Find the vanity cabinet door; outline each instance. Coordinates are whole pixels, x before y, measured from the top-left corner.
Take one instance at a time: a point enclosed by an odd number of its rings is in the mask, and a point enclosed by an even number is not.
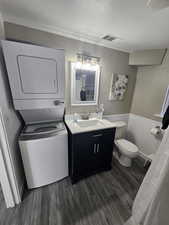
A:
[[[95,167],[98,169],[111,169],[112,154],[113,150],[114,141],[115,133],[115,129],[107,129],[109,130],[104,130],[97,134],[94,134],[93,136],[94,142],[96,145],[96,154]]]
[[[72,183],[74,183],[83,177],[88,176],[95,173],[106,170],[111,169],[111,166],[113,147],[115,133],[115,129],[106,129],[108,130],[103,130],[90,132],[86,133],[71,135],[71,144],[70,163],[69,161],[70,169],[70,174],[72,181]]]
[[[102,137],[101,135],[100,141],[98,145],[97,157],[98,167],[102,167],[104,168],[111,169],[112,156],[114,143],[115,131],[115,129],[109,129],[111,130],[106,130],[104,131]]]
[[[92,137],[90,133],[84,133],[86,134],[82,134],[74,135],[73,140],[74,140],[73,149],[73,175],[76,177],[80,177],[84,175],[89,175],[94,169],[95,171],[95,146]]]

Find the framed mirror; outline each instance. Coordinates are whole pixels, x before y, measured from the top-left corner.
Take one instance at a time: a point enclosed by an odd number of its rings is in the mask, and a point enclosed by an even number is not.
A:
[[[98,101],[99,89],[100,69],[100,66],[97,64],[92,64],[77,62],[72,62],[71,65],[71,104],[74,105],[97,105]]]

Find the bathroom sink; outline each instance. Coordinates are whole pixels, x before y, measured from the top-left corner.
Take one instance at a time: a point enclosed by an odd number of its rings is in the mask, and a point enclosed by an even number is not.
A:
[[[104,124],[100,121],[102,120],[95,119],[91,119],[89,120],[79,120],[76,122],[79,127],[83,127],[96,126],[101,126]]]
[[[115,122],[111,122],[105,119],[101,119],[94,118],[87,120],[79,120],[75,121],[71,120],[67,120],[65,121],[67,126],[71,132],[72,134],[79,133],[87,132],[97,130],[101,130],[105,129],[114,128],[118,127],[119,123]]]

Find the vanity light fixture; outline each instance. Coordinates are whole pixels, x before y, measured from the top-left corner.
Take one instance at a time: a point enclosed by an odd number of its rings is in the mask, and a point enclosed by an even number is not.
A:
[[[77,53],[77,61],[82,63],[85,64],[99,64],[100,62],[100,58],[99,57],[91,56],[83,54]]]
[[[87,70],[91,71],[95,71],[99,69],[101,67],[97,64],[85,63],[77,61],[78,62],[73,63],[72,61],[72,66],[76,69]]]

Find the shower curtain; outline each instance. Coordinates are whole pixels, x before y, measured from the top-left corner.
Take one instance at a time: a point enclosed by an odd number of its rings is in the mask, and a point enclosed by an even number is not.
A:
[[[127,225],[169,225],[169,127],[165,132],[163,139],[148,171],[138,192],[133,205],[131,218],[124,224]]]

